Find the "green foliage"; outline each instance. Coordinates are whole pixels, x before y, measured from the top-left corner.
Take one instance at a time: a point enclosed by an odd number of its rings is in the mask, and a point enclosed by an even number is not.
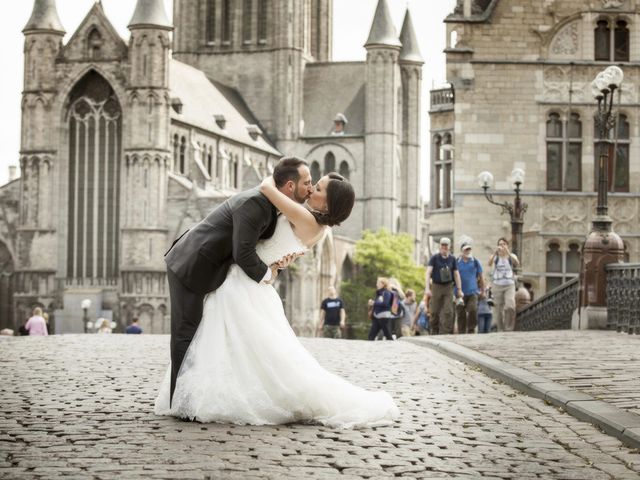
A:
[[[367,317],[367,302],[369,298],[373,298],[376,287],[376,280],[379,276],[396,278],[404,290],[411,288],[415,290],[420,298],[420,293],[424,288],[425,270],[423,266],[416,265],[413,260],[414,244],[413,238],[407,234],[392,234],[384,228],[377,232],[363,231],[363,238],[356,243],[354,261],[357,271],[356,275],[352,280],[343,282],[341,286],[341,296],[345,303],[347,315],[352,326],[355,338],[366,338],[371,323]]]

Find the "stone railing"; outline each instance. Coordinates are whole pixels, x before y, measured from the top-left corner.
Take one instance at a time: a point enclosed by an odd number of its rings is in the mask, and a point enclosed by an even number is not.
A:
[[[607,288],[606,292],[607,304],[607,327],[621,332],[626,332],[630,334],[640,334],[640,263],[621,263],[619,264],[611,264],[606,266],[607,280]]]
[[[579,298],[579,278],[575,277],[549,292],[535,301],[527,305],[516,313],[516,329],[523,331],[565,329],[571,329],[571,320],[573,312],[578,308]]]
[[[430,112],[452,110],[454,107],[455,96],[453,88],[447,87],[449,88],[445,88],[433,90],[430,91]]]

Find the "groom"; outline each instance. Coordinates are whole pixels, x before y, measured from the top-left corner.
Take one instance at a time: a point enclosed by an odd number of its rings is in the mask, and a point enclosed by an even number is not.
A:
[[[257,282],[274,283],[279,268],[286,268],[291,258],[268,266],[261,261],[256,252],[257,241],[268,238],[274,234],[277,217],[276,209],[257,187],[234,195],[212,211],[200,222],[177,239],[165,255],[171,302],[171,340],[170,344],[172,365],[170,398],[172,399],[179,370],[185,355],[202,317],[204,299],[206,294],[219,288],[226,278],[230,266],[235,263],[251,278]],[[286,157],[281,159],[274,169],[273,177],[278,190],[297,202],[303,203],[313,191],[311,176],[306,161],[296,157]]]

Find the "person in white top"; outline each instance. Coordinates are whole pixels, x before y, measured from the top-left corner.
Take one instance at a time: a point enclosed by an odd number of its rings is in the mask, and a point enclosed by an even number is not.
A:
[[[500,238],[497,243],[497,250],[493,253],[489,259],[488,265],[493,269],[492,278],[492,291],[494,302],[494,309],[496,325],[498,331],[513,331],[515,327],[515,281],[514,268],[519,266],[519,261],[516,255],[510,252],[509,247],[509,242],[504,238]]]

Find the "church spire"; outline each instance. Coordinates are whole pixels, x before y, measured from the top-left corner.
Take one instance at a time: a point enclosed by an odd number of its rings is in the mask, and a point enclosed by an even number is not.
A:
[[[370,33],[367,41],[364,46],[366,47],[378,45],[381,46],[385,46],[400,47],[401,45],[391,18],[390,11],[386,0],[379,0],[374,17]]]
[[[399,60],[420,63],[425,63],[421,55],[409,8],[407,9],[400,35],[400,41],[402,44]]]
[[[133,16],[128,26],[129,29],[137,27],[146,27],[172,29],[173,27],[167,16],[164,6],[163,0],[138,0]]]
[[[57,12],[55,0],[35,0],[33,10],[30,18],[23,30],[23,33],[27,33],[35,31],[46,31],[65,34],[65,31],[60,20]]]

